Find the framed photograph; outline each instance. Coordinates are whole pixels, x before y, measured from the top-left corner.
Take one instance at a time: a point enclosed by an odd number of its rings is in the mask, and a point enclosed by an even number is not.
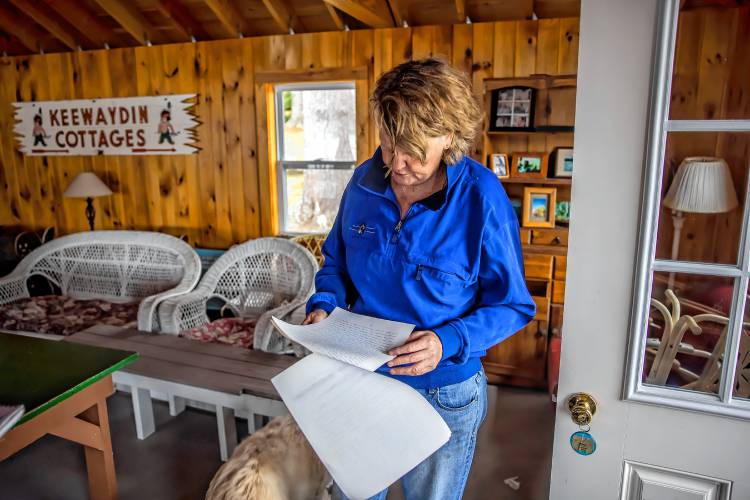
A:
[[[495,153],[490,155],[490,167],[493,172],[500,178],[508,178],[510,175],[508,161],[508,155],[503,153]]]
[[[489,126],[489,131],[500,131],[529,130],[533,128],[534,103],[535,89],[528,87],[522,87],[507,87],[493,90],[490,97],[491,101],[491,110]]]
[[[570,201],[558,201],[556,204],[555,216],[555,220],[558,224],[562,224],[567,225],[570,221]]]
[[[547,177],[548,157],[547,153],[527,153],[514,153],[512,156],[512,161],[511,177],[524,177],[543,178]]]
[[[526,187],[524,190],[523,215],[522,226],[527,227],[554,228],[555,224],[556,208],[556,188],[530,187]]]
[[[555,173],[554,171],[555,177],[572,177],[573,169],[573,148],[559,148],[556,150]]]

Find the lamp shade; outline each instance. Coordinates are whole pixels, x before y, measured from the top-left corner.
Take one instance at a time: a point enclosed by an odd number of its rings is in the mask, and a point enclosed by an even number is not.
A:
[[[111,195],[112,191],[92,172],[82,172],[73,180],[64,193],[64,197],[75,198],[91,198]]]
[[[710,157],[688,157],[683,160],[678,169],[675,177],[663,201],[665,206],[679,212],[700,213],[717,213],[728,212],[739,205],[728,165],[723,159]]]

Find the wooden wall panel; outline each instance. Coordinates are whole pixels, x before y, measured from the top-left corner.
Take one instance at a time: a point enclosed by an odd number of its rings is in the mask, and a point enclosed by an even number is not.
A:
[[[369,96],[379,75],[402,62],[416,57],[438,56],[469,72],[480,99],[483,78],[537,73],[572,73],[577,65],[577,19],[484,23],[269,36],[243,39],[7,58],[0,59],[0,225],[22,224],[37,228],[54,225],[60,234],[86,230],[83,201],[62,198],[65,188],[80,171],[93,171],[112,187],[113,196],[96,200],[97,228],[157,230],[188,237],[195,245],[220,248],[274,231],[275,174],[269,164],[275,155],[268,149],[267,96],[261,91],[271,86],[258,81],[257,74],[272,71],[313,71],[325,68],[367,68],[367,79],[356,82],[357,94]],[[174,93],[197,93],[195,111],[200,122],[197,135],[200,152],[190,156],[110,157],[24,157],[17,152],[13,138],[12,101],[136,96]],[[369,157],[379,141],[370,121],[367,99],[357,99],[357,158],[360,162]]]

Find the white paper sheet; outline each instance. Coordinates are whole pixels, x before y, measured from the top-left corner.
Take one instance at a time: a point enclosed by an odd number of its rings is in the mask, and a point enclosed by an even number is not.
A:
[[[372,372],[394,357],[386,354],[388,350],[403,344],[412,332],[414,325],[356,314],[336,307],[327,318],[315,324],[302,326],[289,324],[274,317],[272,321],[275,327],[288,338],[304,346],[312,352],[319,353]]]
[[[400,381],[318,354],[311,354],[272,379],[272,383],[315,451],[343,492],[352,499],[365,499],[388,487],[446,443],[450,437],[450,430],[435,409],[416,391]]]

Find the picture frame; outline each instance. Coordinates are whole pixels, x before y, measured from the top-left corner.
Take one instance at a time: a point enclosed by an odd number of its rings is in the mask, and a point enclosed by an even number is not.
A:
[[[498,178],[502,179],[510,177],[510,171],[509,158],[507,154],[503,153],[492,153],[490,157],[489,167]]]
[[[524,190],[523,213],[522,227],[545,228],[555,228],[556,206],[557,208],[556,199],[557,192],[556,188],[532,187],[526,187]]]
[[[548,154],[544,153],[522,152],[518,152],[512,154],[512,160],[511,177],[546,178],[548,170]]]
[[[556,201],[555,219],[556,223],[565,225],[569,224],[570,220],[570,201]]]
[[[556,155],[555,162],[555,169],[554,173],[555,177],[570,178],[573,174],[574,156],[574,152],[573,148],[557,148],[555,155]]]
[[[506,131],[533,130],[536,88],[520,86],[513,86],[495,89],[490,92],[491,106],[491,111],[488,130],[493,131]]]

